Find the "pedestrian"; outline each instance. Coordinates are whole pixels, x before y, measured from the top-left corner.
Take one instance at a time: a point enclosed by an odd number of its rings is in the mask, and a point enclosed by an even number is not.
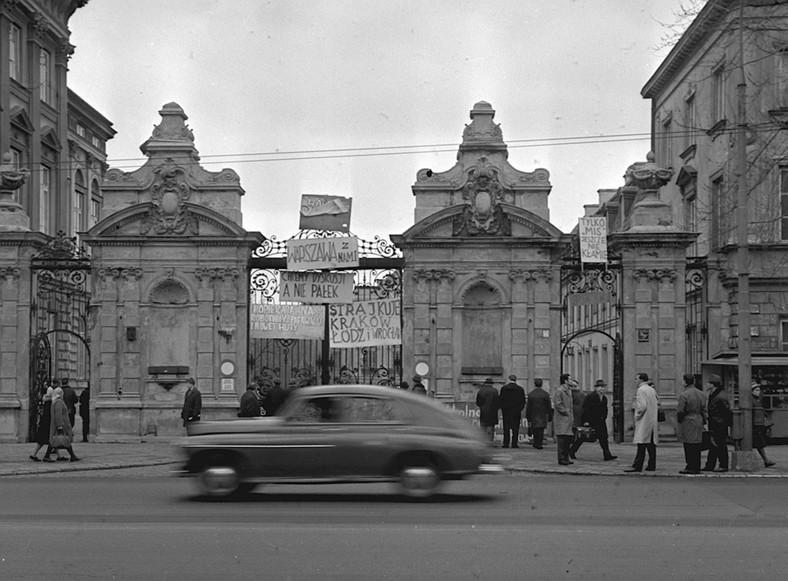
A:
[[[41,461],[37,455],[41,448],[47,445],[47,451],[45,451],[45,458],[48,451],[51,455],[51,450],[49,450],[49,439],[51,419],[51,410],[53,389],[50,385],[47,389],[42,399],[42,412],[38,422],[35,439],[37,446],[34,452],[29,458],[37,463]]]
[[[560,384],[553,397],[553,403],[554,417],[553,426],[554,432],[557,442],[557,457],[559,465],[569,465],[574,463],[569,458],[571,443],[572,445],[574,419],[571,388],[570,384],[571,378],[569,374],[562,374],[560,377]]]
[[[196,386],[194,378],[190,377],[186,380],[187,386],[181,415],[183,422],[183,426],[187,427],[189,424],[200,421],[202,404],[201,399],[201,393]]]
[[[526,401],[524,389],[516,383],[517,377],[513,374],[508,377],[509,383],[503,385],[500,390],[499,402],[503,424],[503,448],[508,448],[511,440],[511,448],[518,448],[519,431],[522,413]]]
[[[289,393],[282,388],[280,383],[275,382],[265,390],[261,404],[266,416],[275,416]]]
[[[400,382],[399,387],[401,389],[405,390],[409,390],[410,388],[410,386],[408,382],[404,380]]]
[[[89,441],[88,439],[90,424],[89,410],[90,402],[90,387],[85,387],[79,395],[79,414],[81,419],[82,429],[82,442],[85,443]]]
[[[240,399],[238,417],[260,417],[260,401],[256,393],[257,387],[256,383],[253,382],[248,385],[246,390]]]
[[[775,465],[775,462],[770,460],[767,456],[765,451],[766,445],[766,419],[761,397],[761,385],[757,382],[753,382],[752,387],[752,412],[753,446],[758,452],[767,468]]]
[[[596,434],[597,440],[603,452],[603,460],[608,461],[615,460],[617,457],[610,452],[608,439],[609,437],[607,428],[608,402],[605,392],[608,384],[602,379],[598,379],[594,385],[594,390],[584,397],[581,412],[581,425],[593,428]],[[580,439],[576,437],[571,450],[570,458],[575,456],[579,448],[583,443]]]
[[[498,423],[498,412],[500,404],[498,392],[494,386],[492,378],[487,378],[478,390],[476,398],[476,404],[480,410],[480,424],[482,428],[487,435],[489,440],[493,441],[494,437],[495,427]]]
[[[646,453],[648,453],[648,463],[645,471],[656,471],[656,443],[658,442],[657,423],[658,398],[655,389],[648,382],[648,375],[644,373],[639,373],[636,378],[639,384],[636,393],[634,409],[635,419],[635,431],[633,441],[637,446],[636,456],[631,468],[624,470],[628,472],[642,472]]]
[[[427,390],[423,383],[421,375],[417,374],[412,377],[413,385],[411,391],[424,395],[427,395]]]
[[[63,400],[68,410],[68,415],[71,426],[73,428],[75,424],[76,410],[76,405],[78,402],[78,397],[74,389],[69,384],[69,378],[63,378],[61,382],[61,386],[63,393]]]
[[[575,458],[574,448],[576,444],[578,446],[583,443],[578,441],[578,433],[577,429],[582,423],[582,417],[583,403],[585,399],[585,394],[581,389],[577,380],[571,377],[567,382],[570,388],[572,397],[573,419],[573,441],[570,447],[569,456],[573,461]]]
[[[711,441],[705,464],[701,471],[727,472],[729,467],[729,458],[727,444],[729,428],[732,424],[732,413],[727,393],[723,387],[721,379],[718,375],[710,375],[708,382],[708,390],[709,394],[707,407],[708,413],[708,424]],[[719,468],[714,469],[719,463]]]
[[[57,450],[64,449],[68,451],[71,463],[81,460],[76,455],[73,449],[72,443],[73,437],[73,429],[69,421],[69,416],[68,409],[63,398],[64,390],[59,387],[53,390],[52,397],[52,401],[49,442],[52,449]],[[48,450],[44,458],[45,461],[53,461],[48,457],[52,451]],[[67,458],[61,456],[56,452],[59,461],[67,461]]]
[[[534,378],[534,389],[529,392],[527,397],[525,409],[525,414],[528,425],[533,437],[532,446],[537,449],[543,449],[544,433],[545,429],[551,420],[552,410],[550,398],[549,394],[542,388],[543,382],[542,378]]]
[[[677,401],[677,440],[683,443],[685,462],[685,469],[678,471],[682,474],[699,474],[701,470],[701,448],[703,431],[707,420],[707,403],[706,396],[694,384],[694,376],[690,374],[683,374],[684,389],[679,395]]]

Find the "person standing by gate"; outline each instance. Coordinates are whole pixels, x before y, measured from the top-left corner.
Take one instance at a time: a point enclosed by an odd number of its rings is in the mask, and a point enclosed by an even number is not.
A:
[[[624,471],[629,472],[642,472],[646,454],[648,452],[648,463],[645,471],[656,471],[656,443],[658,439],[657,431],[658,401],[656,391],[649,383],[649,379],[647,373],[639,373],[636,378],[639,383],[636,393],[634,409],[635,432],[633,439],[633,443],[637,444],[637,451],[632,467]]]
[[[509,447],[511,438],[511,448],[519,448],[518,442],[519,432],[522,411],[525,405],[525,392],[523,388],[516,383],[517,378],[513,374],[508,377],[509,382],[501,387],[499,399],[503,423],[503,448]]]
[[[184,402],[181,415],[183,422],[183,426],[186,427],[190,424],[199,421],[201,416],[201,393],[195,384],[195,380],[190,377],[186,380],[188,386],[184,398]]]
[[[492,378],[487,378],[477,392],[476,403],[480,410],[480,424],[490,441],[493,441],[495,428],[498,422],[499,396],[498,392],[494,387]]]
[[[586,395],[583,401],[581,415],[580,425],[589,426],[594,429],[598,441],[603,453],[603,460],[610,461],[618,458],[610,452],[608,438],[609,439],[606,421],[608,414],[608,401],[604,393],[608,384],[602,379],[598,379],[594,385],[595,390]],[[569,456],[573,458],[583,441],[576,437]]]
[[[67,408],[69,420],[72,428],[74,427],[76,414],[76,405],[78,401],[78,397],[74,389],[69,384],[69,378],[63,378],[61,384],[63,395],[63,400]]]
[[[554,414],[553,427],[557,442],[557,454],[558,464],[563,465],[569,465],[574,463],[570,461],[569,455],[573,436],[573,426],[574,420],[572,395],[569,383],[570,379],[570,374],[562,374],[560,377],[560,384],[553,397],[553,404]]]
[[[79,413],[82,425],[82,442],[88,442],[88,438],[90,423],[89,415],[90,395],[90,387],[85,387],[79,395]]]
[[[533,437],[532,446],[537,449],[543,449],[544,431],[551,419],[552,408],[549,394],[542,388],[543,382],[542,378],[534,378],[534,389],[528,393],[525,410],[525,414],[528,425]]]
[[[683,374],[684,389],[679,395],[677,401],[677,438],[683,445],[686,464],[684,470],[678,471],[682,474],[699,474],[701,470],[701,449],[703,429],[707,419],[707,404],[705,395],[694,384],[694,376],[690,374]]]

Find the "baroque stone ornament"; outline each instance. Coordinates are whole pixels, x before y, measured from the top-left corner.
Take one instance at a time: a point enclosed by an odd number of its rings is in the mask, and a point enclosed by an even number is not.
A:
[[[488,235],[507,236],[511,234],[511,223],[500,204],[504,195],[504,191],[500,184],[498,170],[487,162],[487,158],[482,157],[478,166],[469,170],[468,179],[463,191],[463,199],[465,203],[462,213],[453,220],[453,236],[467,236]]]
[[[141,226],[141,233],[146,234],[150,233],[158,235],[196,235],[198,231],[198,226],[195,218],[184,204],[190,198],[191,190],[184,178],[184,170],[168,158],[165,164],[155,170],[156,177],[151,190],[151,198],[152,208],[148,216]]]

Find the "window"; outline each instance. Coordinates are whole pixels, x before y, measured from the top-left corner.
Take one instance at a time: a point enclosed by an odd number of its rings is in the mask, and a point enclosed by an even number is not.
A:
[[[50,234],[50,227],[49,223],[50,219],[51,189],[51,185],[52,173],[50,168],[42,165],[40,172],[40,184],[39,207],[39,230],[43,233]]]
[[[696,106],[695,95],[693,92],[685,101],[685,117],[684,140],[685,149],[695,143],[696,130],[698,126],[697,121],[697,111]]]
[[[693,193],[684,198],[685,229],[690,232],[698,232],[698,223],[697,196]],[[692,256],[697,256],[697,242],[693,242],[688,249],[689,255]]]
[[[777,94],[776,101],[778,107],[783,108],[788,107],[788,48],[784,49],[776,55],[777,60],[776,81]]]
[[[713,216],[714,222],[713,226],[716,250],[730,244],[734,244],[735,224],[735,217],[734,206],[730,189],[726,188],[722,176],[713,181],[711,186],[712,202],[714,211]]]
[[[781,351],[788,351],[788,320],[781,320],[780,324],[781,326],[780,341],[781,339]]]
[[[10,78],[20,82],[22,81],[21,76],[21,29],[17,26],[13,24],[9,24],[9,76]]]
[[[660,160],[659,162],[662,167],[673,167],[672,152],[672,115],[668,115],[668,117],[663,121],[662,126],[660,149]]]
[[[96,224],[99,220],[100,214],[101,202],[96,199],[91,199],[90,216],[89,218],[90,222],[88,226],[89,228]]]
[[[81,171],[77,171],[74,178],[75,184],[73,227],[74,233],[75,234],[83,230],[85,226],[86,205],[87,193],[85,188],[84,179]]]
[[[48,104],[52,104],[51,67],[51,56],[49,52],[41,48],[40,53],[39,69],[40,97],[41,101]]]
[[[781,166],[779,170],[779,184],[781,211],[781,240],[788,240],[788,166]]]
[[[712,86],[711,102],[712,110],[712,124],[725,119],[725,95],[724,72],[724,67],[722,64],[713,69],[711,78]]]
[[[76,125],[76,131],[77,135],[81,137],[85,137],[86,133],[85,127],[78,123]]]

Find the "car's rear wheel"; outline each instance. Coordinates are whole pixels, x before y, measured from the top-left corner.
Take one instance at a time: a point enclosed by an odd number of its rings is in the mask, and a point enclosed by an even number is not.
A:
[[[206,496],[217,497],[229,496],[240,491],[244,486],[240,481],[239,473],[236,467],[230,464],[223,465],[213,464],[206,464],[202,469],[198,476],[197,481],[199,491]]]
[[[401,468],[398,479],[399,487],[402,493],[411,498],[426,498],[434,494],[441,484],[441,477],[436,467],[431,463],[423,463],[413,464],[407,463]]]

